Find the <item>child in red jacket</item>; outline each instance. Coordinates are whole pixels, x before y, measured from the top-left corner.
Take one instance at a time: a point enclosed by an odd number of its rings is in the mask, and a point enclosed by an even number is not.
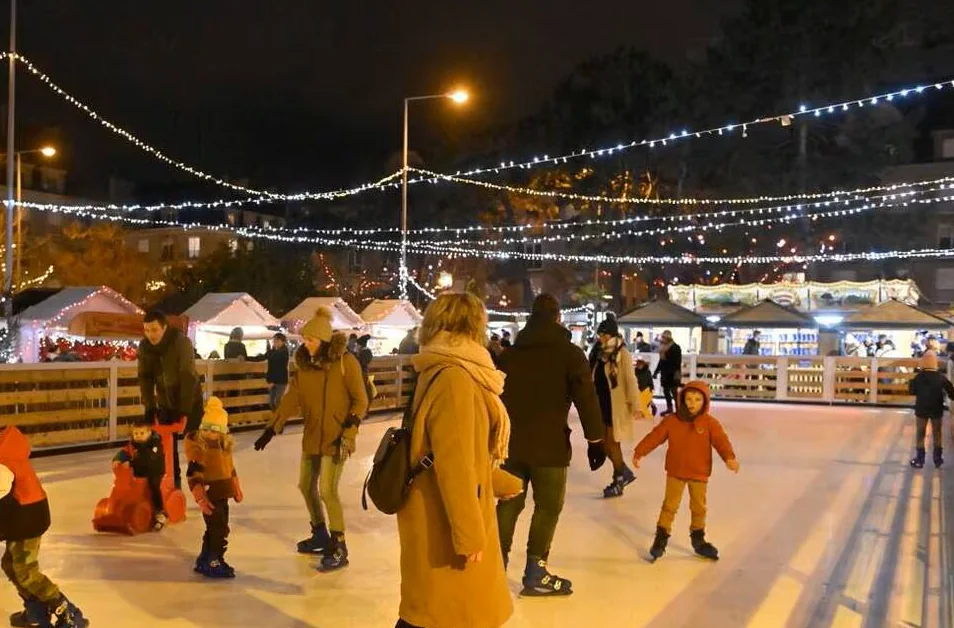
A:
[[[669,441],[666,462],[667,479],[665,496],[658,522],[654,543],[649,553],[654,561],[665,553],[673,522],[684,492],[688,486],[691,513],[690,536],[693,549],[700,556],[713,560],[718,560],[718,550],[705,539],[707,485],[712,469],[712,448],[716,450],[731,471],[738,472],[740,466],[727,435],[718,420],[708,414],[710,401],[709,388],[705,382],[696,381],[688,383],[679,394],[677,412],[667,416],[636,446],[633,461],[638,468],[640,460],[664,442]]]
[[[11,615],[10,622],[14,627],[85,628],[90,624],[82,614],[40,570],[38,560],[41,538],[50,526],[50,511],[47,497],[38,478],[29,461],[30,445],[22,433],[13,425],[0,430],[0,541],[7,543],[0,564],[4,573],[13,584],[23,601],[24,610]]]

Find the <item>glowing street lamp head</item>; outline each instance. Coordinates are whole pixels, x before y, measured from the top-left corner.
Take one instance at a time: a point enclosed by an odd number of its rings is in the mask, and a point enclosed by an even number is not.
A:
[[[466,90],[458,89],[448,94],[448,97],[456,103],[461,104],[466,103],[469,99],[469,94]]]
[[[55,156],[57,152],[56,148],[51,146],[46,146],[40,149],[40,153],[45,157],[49,158]]]

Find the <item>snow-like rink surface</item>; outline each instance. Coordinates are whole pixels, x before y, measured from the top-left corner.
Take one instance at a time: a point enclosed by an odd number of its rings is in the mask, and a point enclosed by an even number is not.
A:
[[[864,626],[954,626],[951,602],[954,478],[951,469],[914,471],[908,466],[913,438],[913,417],[900,410],[716,402],[712,413],[723,421],[743,467],[735,476],[718,461],[710,484],[708,536],[723,554],[716,564],[694,557],[688,540],[688,502],[681,507],[667,555],[654,565],[645,560],[664,491],[664,447],[649,457],[622,498],[608,502],[600,497],[611,473],[608,467],[595,474],[586,467],[584,443],[577,429],[567,502],[551,555],[551,570],[573,581],[575,594],[569,599],[515,599],[515,613],[507,628],[601,626],[617,628]],[[236,464],[244,486],[246,502],[233,506],[228,560],[239,573],[233,581],[206,581],[191,572],[204,527],[190,497],[189,519],[158,534],[130,537],[94,534],[90,521],[96,501],[109,493],[111,450],[43,458],[34,462],[52,502],[53,524],[41,551],[41,566],[83,610],[95,628],[164,627],[392,627],[399,603],[399,545],[394,518],[360,510],[361,486],[380,435],[391,422],[378,417],[362,428],[357,453],[346,468],[341,490],[345,503],[351,566],[339,574],[317,574],[314,559],[295,553],[295,542],[308,534],[308,521],[297,487],[301,429],[292,427],[260,453],[250,447],[257,434],[237,434]],[[514,594],[519,592],[531,500],[518,528],[509,576]],[[17,611],[19,600],[10,585],[0,588],[0,613]],[[645,422],[636,425],[639,437],[651,427]],[[947,451],[954,468],[954,448]]]

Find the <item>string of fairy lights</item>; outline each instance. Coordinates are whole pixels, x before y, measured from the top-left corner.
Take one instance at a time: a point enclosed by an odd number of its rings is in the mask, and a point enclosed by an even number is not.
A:
[[[512,318],[528,317],[531,312],[520,310],[506,310],[506,311],[491,309],[486,309],[488,315],[495,316],[514,317]],[[423,286],[413,277],[409,276],[408,283],[430,301],[436,300],[437,295]],[[591,308],[585,305],[561,309],[561,314],[570,314],[584,312]]]

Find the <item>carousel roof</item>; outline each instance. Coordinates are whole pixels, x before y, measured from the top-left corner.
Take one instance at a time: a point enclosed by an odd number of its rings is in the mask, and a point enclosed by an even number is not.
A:
[[[921,309],[896,300],[890,300],[858,311],[845,319],[842,324],[843,327],[854,329],[934,329],[950,327],[951,323],[947,320]]]

